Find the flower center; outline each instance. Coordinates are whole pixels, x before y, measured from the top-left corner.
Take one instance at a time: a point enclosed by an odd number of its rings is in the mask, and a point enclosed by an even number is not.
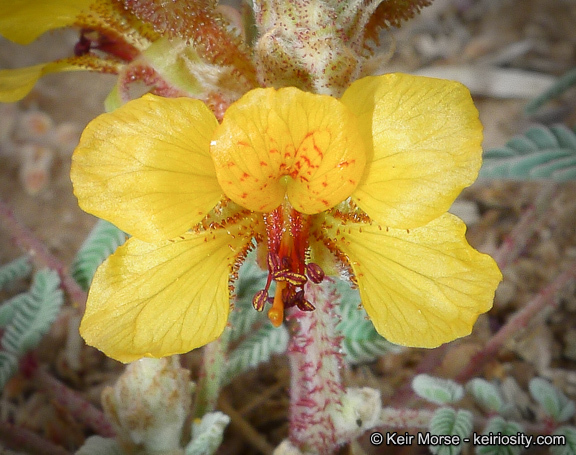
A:
[[[311,311],[316,308],[305,299],[304,287],[308,280],[318,284],[324,279],[324,273],[319,265],[307,261],[309,222],[309,215],[304,215],[293,208],[286,200],[284,204],[264,216],[268,240],[268,251],[267,258],[268,276],[265,288],[257,293],[253,299],[253,305],[256,310],[262,311],[267,302],[271,302],[272,306],[267,315],[274,326],[280,326],[284,317],[284,309],[296,306],[303,311]],[[273,280],[277,284],[273,298],[269,298],[269,289]]]

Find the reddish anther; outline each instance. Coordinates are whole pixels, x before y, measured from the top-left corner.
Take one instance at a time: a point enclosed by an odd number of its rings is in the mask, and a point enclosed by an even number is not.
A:
[[[265,305],[268,299],[268,293],[266,289],[265,289],[258,291],[254,296],[252,302],[253,307],[259,312],[263,311]]]
[[[325,274],[321,267],[317,264],[311,262],[306,265],[306,274],[311,281],[316,284],[318,284],[322,282],[325,276]]]

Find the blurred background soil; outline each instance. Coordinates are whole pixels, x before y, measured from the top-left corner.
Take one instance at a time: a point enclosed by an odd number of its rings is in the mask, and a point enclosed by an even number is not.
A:
[[[576,122],[576,96],[573,91],[529,119],[522,113],[525,105],[566,72],[576,67],[576,0],[436,0],[419,17],[382,37],[384,51],[395,42],[395,52],[384,71],[414,72],[464,81],[471,89],[485,129],[485,148],[500,146],[535,123],[563,123],[574,129]],[[116,79],[112,76],[79,72],[51,75],[42,79],[25,101],[0,107],[0,197],[12,207],[16,216],[43,240],[53,254],[69,265],[96,219],[78,209],[69,178],[71,153],[85,124],[103,111],[103,102]],[[546,214],[518,258],[503,270],[505,279],[499,289],[493,311],[480,318],[472,336],[454,343],[434,374],[452,378],[514,312],[535,296],[576,258],[576,186],[572,184],[497,182],[478,182],[461,195],[458,213],[467,221],[469,242],[484,252],[495,253],[528,208],[544,195],[550,195]],[[509,392],[518,402],[527,401],[527,382],[536,375],[550,379],[572,399],[576,399],[576,299],[573,285],[557,297],[557,305],[538,315],[531,327],[507,345],[482,373],[487,379],[514,380]],[[224,402],[240,411],[240,419],[249,423],[272,448],[286,436],[289,375],[286,359],[276,357],[273,362],[242,376],[225,389]],[[98,404],[100,390],[122,371],[122,366],[83,346],[66,321],[54,329],[41,351],[42,359],[56,375]],[[11,413],[39,433],[58,440],[69,449],[79,446],[86,435],[84,428],[70,423],[70,417],[47,399],[35,395],[33,386],[13,383],[1,401],[12,406],[2,412]],[[410,377],[426,351],[413,349],[384,357],[373,364],[357,367],[344,372],[348,385],[376,387],[382,391],[385,403]],[[69,56],[78,37],[73,31],[46,34],[31,46],[20,47],[0,38],[0,68],[16,68]],[[245,432],[232,425],[221,453],[242,454],[261,453]],[[4,231],[0,231],[0,264],[22,255]],[[187,354],[183,361],[197,373],[198,353]],[[362,444],[366,453],[379,453],[366,442]],[[70,352],[75,348],[77,363],[70,366]],[[529,402],[525,407],[536,415]]]

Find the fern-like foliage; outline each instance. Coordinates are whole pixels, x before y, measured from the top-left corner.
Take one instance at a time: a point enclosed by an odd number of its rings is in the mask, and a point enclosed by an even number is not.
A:
[[[267,276],[267,272],[263,271],[255,262],[255,253],[250,253],[246,259],[239,272],[239,277],[236,286],[236,297],[233,310],[230,315],[229,322],[231,327],[230,342],[234,342],[254,331],[254,328],[267,323],[266,312],[256,312],[252,305],[252,299],[257,292],[264,288]]]
[[[341,304],[336,306],[336,310],[341,318],[337,328],[343,336],[342,345],[346,362],[350,364],[357,364],[371,362],[375,360],[380,356],[390,352],[399,352],[402,348],[391,343],[377,333],[372,323],[369,319],[365,311],[360,305],[360,299],[358,291],[352,288],[344,281],[338,280],[336,284],[339,293],[341,297]]]
[[[276,328],[271,323],[267,323],[241,343],[230,354],[225,377],[229,382],[233,377],[259,365],[260,363],[268,362],[273,354],[282,354],[286,351],[288,346],[289,336],[287,329],[283,326]]]
[[[481,406],[484,409],[490,412],[501,412],[505,404],[498,388],[493,384],[482,378],[474,378],[466,385],[466,389],[474,398],[477,404]]]
[[[572,426],[564,426],[559,428],[554,431],[553,436],[564,437],[566,441],[566,445],[554,445],[550,447],[550,453],[553,455],[576,455],[576,427]]]
[[[126,239],[126,234],[122,231],[112,224],[104,220],[98,220],[91,232],[84,242],[77,254],[72,266],[71,272],[73,277],[84,290],[88,290],[96,270],[101,263],[116,250],[116,248],[124,243]]]
[[[517,136],[507,142],[506,146],[489,150],[484,153],[484,161],[478,177],[488,179],[502,179],[525,180],[548,179],[560,181],[576,180],[576,134],[568,128],[562,125],[557,125],[551,127],[539,126],[531,128],[521,136]]]
[[[464,439],[471,433],[473,426],[473,414],[466,410],[456,410],[446,407],[437,409],[434,413],[430,422],[430,434],[437,436],[456,436],[460,442],[459,444],[449,445],[431,445],[430,450],[433,454],[444,455],[456,455],[460,453],[462,449]]]
[[[0,290],[4,288],[8,284],[18,279],[27,277],[31,271],[31,265],[29,261],[27,256],[23,256],[16,259],[1,267],[0,268]]]
[[[200,422],[194,422],[192,426],[192,440],[185,448],[185,455],[210,455],[214,454],[222,443],[224,431],[230,421],[230,417],[220,412],[213,412],[204,415]]]
[[[500,435],[516,437],[519,433],[523,433],[524,431],[521,425],[515,422],[511,422],[504,420],[501,416],[496,416],[489,421],[483,432],[484,435]],[[505,445],[488,445],[478,446],[475,452],[479,455],[519,455],[523,450],[523,446],[520,444],[514,445],[509,444]]]
[[[438,378],[424,374],[419,374],[412,380],[412,387],[417,395],[433,403],[442,405],[445,404],[454,403],[462,399],[464,394],[464,390],[462,386],[454,381],[447,379]]]
[[[576,406],[574,402],[569,399],[559,390],[546,380],[542,378],[533,378],[529,384],[529,391],[533,398],[540,404],[547,414],[557,422],[564,422],[570,419],[576,412]]]
[[[528,115],[534,115],[538,109],[549,101],[557,98],[564,93],[570,88],[576,85],[576,68],[574,68],[558,79],[550,88],[526,105],[525,112]]]
[[[64,299],[62,291],[59,287],[60,281],[58,274],[54,271],[45,268],[35,274],[30,291],[20,298],[14,315],[6,327],[5,332],[0,343],[5,351],[20,357],[30,350],[37,346],[42,336],[47,332],[57,316]]]
[[[19,359],[16,355],[10,352],[0,351],[0,390],[2,390],[8,381],[18,370],[18,363]]]
[[[11,298],[3,302],[0,306],[0,328],[4,328],[8,326],[14,318],[19,308],[26,304],[30,298],[28,293],[22,293]]]

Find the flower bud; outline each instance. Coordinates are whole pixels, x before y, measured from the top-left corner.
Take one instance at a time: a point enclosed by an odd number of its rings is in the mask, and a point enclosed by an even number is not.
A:
[[[174,454],[180,452],[180,441],[184,424],[191,405],[191,382],[189,378],[189,371],[179,366],[178,356],[159,359],[144,358],[130,364],[113,387],[106,387],[102,394],[102,401],[105,412],[117,433],[119,443],[127,454],[143,450],[149,454]]]

